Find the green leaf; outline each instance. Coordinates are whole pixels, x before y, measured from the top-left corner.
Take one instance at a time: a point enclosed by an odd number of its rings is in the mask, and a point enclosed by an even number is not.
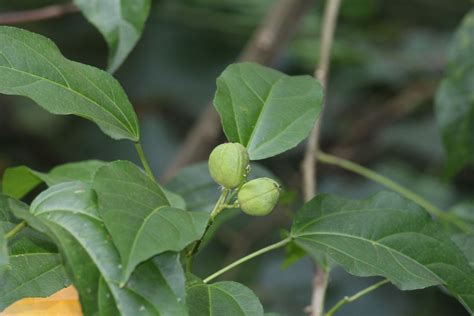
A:
[[[9,263],[8,268],[0,278],[0,311],[4,309],[13,303],[23,298],[30,297],[47,297],[58,291],[69,284],[60,257],[56,252],[55,247],[44,236],[26,228],[19,233],[13,238],[9,240]],[[11,198],[0,194],[0,230],[7,231],[15,226],[18,221],[13,216],[10,206]]]
[[[75,181],[91,182],[96,171],[105,164],[105,162],[96,160],[89,160],[80,162],[66,164],[55,167],[48,173],[44,173],[33,170],[25,166],[20,166],[6,169],[2,181],[3,193],[20,200],[22,198],[40,184],[44,182],[49,186],[50,186],[64,182]]]
[[[460,26],[450,47],[448,68],[446,76],[438,90],[436,97],[436,113],[438,124],[441,129],[443,140],[447,155],[447,170],[449,174],[454,174],[459,171],[467,164],[474,161],[474,62],[472,55],[474,47],[474,9],[467,14]]]
[[[205,284],[197,281],[187,285],[187,302],[190,316],[213,315],[233,315],[256,316],[264,316],[263,308],[259,300],[251,290],[243,285],[236,282],[227,281],[210,284]]]
[[[432,221],[428,214],[416,204],[390,192],[381,192],[366,200],[355,201],[324,195],[320,195],[304,205],[295,217],[291,232],[295,243],[310,254],[325,253],[350,273],[359,276],[384,276],[402,290],[412,290],[437,285],[444,285],[470,312],[474,312],[474,271],[469,265],[462,253],[436,223]]]
[[[102,315],[156,315],[166,314],[166,311],[176,311],[177,315],[185,314],[184,289],[184,277],[177,255],[171,253],[162,255],[139,266],[125,287],[119,287],[119,283],[123,270],[118,252],[111,240],[97,209],[95,194],[89,184],[78,182],[70,182],[56,185],[42,193],[33,201],[30,212],[48,228],[49,234],[60,248],[67,265],[69,274],[80,294],[81,304],[85,315],[90,315],[98,313]]]
[[[7,232],[11,230],[18,222],[18,220],[14,217],[9,204],[11,198],[9,196],[2,194],[0,194],[0,229],[1,229],[5,232]]]
[[[60,52],[53,42],[43,36],[13,27],[0,26],[0,93],[25,96],[33,100],[48,111],[54,114],[66,115],[73,114],[90,120],[97,124],[102,131],[114,139],[128,139],[134,141],[139,141],[139,130],[137,117],[125,93],[119,83],[109,74],[101,70],[66,59]]]
[[[21,238],[10,246],[10,268],[0,279],[0,311],[4,309],[13,303],[23,298],[32,297],[47,297],[69,285],[69,282],[67,277],[59,255],[41,247],[34,242],[27,238]]]
[[[150,0],[74,0],[74,2],[80,9],[84,15],[99,31],[104,37],[109,47],[108,71],[113,72],[121,65],[134,47],[142,34],[150,9]]]
[[[98,195],[100,213],[122,258],[123,272],[121,283],[125,282],[138,264],[158,254],[168,251],[180,251],[190,243],[202,236],[208,220],[208,213],[190,212],[171,207],[160,186],[133,163],[124,161],[117,161],[100,168],[96,174],[92,186]]]
[[[310,76],[299,76],[291,77],[275,70],[251,63],[241,63],[228,66],[217,80],[217,89],[214,104],[221,117],[222,124],[227,138],[232,142],[238,142],[246,146],[251,160],[258,160],[277,155],[294,147],[308,136],[321,110],[323,93],[320,83]]]
[[[474,234],[468,234],[460,233],[452,236],[451,238],[456,245],[460,248],[469,262],[470,265],[474,267]]]
[[[2,187],[3,193],[17,199],[21,199],[32,190],[36,187],[43,182],[40,178],[36,173],[36,172],[25,166],[19,166],[17,167],[7,168],[4,173],[2,180]]]
[[[186,202],[182,196],[164,188],[162,188],[163,192],[165,195],[171,206],[175,208],[186,210],[187,208]]]

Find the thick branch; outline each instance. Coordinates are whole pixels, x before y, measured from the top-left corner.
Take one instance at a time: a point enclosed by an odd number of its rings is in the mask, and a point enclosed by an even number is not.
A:
[[[54,18],[62,16],[71,13],[77,12],[80,10],[72,3],[68,3],[64,4],[60,4],[47,6],[41,8],[29,10],[14,12],[0,13],[0,25],[12,25],[25,23],[32,22]]]
[[[333,41],[339,9],[341,4],[341,0],[327,0],[324,13],[321,32],[321,40],[319,62],[314,75],[321,83],[325,92],[327,91],[327,82]],[[304,200],[308,201],[316,194],[316,169],[315,154],[319,148],[319,141],[321,122],[324,110],[324,101],[320,116],[317,121],[309,137],[304,158],[301,166],[303,183],[302,184]],[[312,316],[322,316],[324,309],[324,304],[325,294],[328,282],[328,272],[321,267],[317,267],[313,281],[313,291],[311,304],[309,311]]]
[[[295,31],[302,17],[306,10],[312,2],[312,0],[280,0],[276,4],[270,11],[243,50],[238,59],[240,61],[247,61],[256,62],[265,65],[270,64],[275,58]],[[180,149],[174,162],[168,169],[164,177],[165,181],[169,179],[182,167],[192,162],[205,157],[217,141],[221,133],[219,117],[211,103],[202,113],[198,119],[189,131]]]

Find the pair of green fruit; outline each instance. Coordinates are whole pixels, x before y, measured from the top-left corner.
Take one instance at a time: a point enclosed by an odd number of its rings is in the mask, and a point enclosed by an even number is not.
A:
[[[269,214],[273,209],[278,201],[280,188],[277,182],[269,178],[259,178],[245,182],[249,168],[249,157],[245,147],[238,143],[227,143],[217,146],[212,152],[208,160],[210,174],[213,180],[227,189],[233,189],[238,188],[237,200],[242,211],[249,215],[258,216],[263,216]]]

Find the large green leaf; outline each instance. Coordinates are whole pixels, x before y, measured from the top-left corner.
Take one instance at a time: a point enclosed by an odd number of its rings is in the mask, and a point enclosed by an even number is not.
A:
[[[276,155],[292,148],[308,136],[320,112],[323,94],[320,84],[313,78],[309,76],[301,76],[291,77],[275,70],[251,63],[241,63],[228,66],[217,81],[217,89],[214,104],[221,117],[223,128],[228,139],[232,142],[238,142],[246,146],[251,160],[258,160]]]
[[[43,182],[50,186],[64,182],[75,181],[91,182],[96,171],[105,164],[105,162],[94,160],[88,160],[90,161],[85,161],[61,165],[54,168],[49,173],[44,173],[33,170],[25,166],[12,167],[5,170],[2,181],[3,194],[4,193],[17,199],[22,198],[37,186]]]
[[[297,213],[290,233],[298,246],[310,253],[325,253],[349,272],[358,276],[370,276],[379,275],[387,278],[402,290],[418,289],[435,285],[444,285],[470,312],[474,312],[474,271],[470,266],[462,253],[436,223],[432,221],[428,214],[416,204],[390,192],[382,192],[367,200],[355,201],[324,195],[320,195],[309,202]]]
[[[121,65],[134,47],[142,34],[150,8],[150,0],[74,0],[74,2],[80,9],[85,16],[100,32],[104,37],[109,47],[108,71],[113,72]]]
[[[436,98],[436,113],[438,124],[441,129],[444,143],[448,158],[447,165],[449,174],[452,174],[458,171],[467,164],[474,161],[474,61],[473,57],[474,45],[474,8],[466,16],[456,34],[453,42],[450,48],[448,69],[447,74],[438,91]]]
[[[135,141],[139,140],[139,130],[137,117],[125,93],[119,83],[109,74],[101,70],[66,59],[60,52],[53,42],[43,36],[13,27],[0,26],[0,93],[25,96],[33,100],[51,113],[63,115],[73,114],[83,117],[96,123],[104,133],[115,139],[129,139]]]
[[[59,247],[66,262],[69,274],[80,294],[81,304],[85,315],[97,314],[106,315],[185,315],[184,289],[184,277],[177,255],[170,253],[157,257],[139,266],[125,287],[118,287],[123,268],[120,262],[119,254],[101,220],[97,209],[95,192],[91,189],[89,184],[78,182],[70,182],[56,185],[42,193],[33,201],[30,212],[47,227],[50,235]]]
[[[240,283],[227,281],[210,284],[205,284],[196,280],[187,285],[187,303],[190,316],[221,315],[264,316],[263,308],[259,300],[251,290]]]
[[[179,251],[193,241],[201,237],[208,221],[208,214],[200,212],[190,212],[171,207],[161,187],[133,163],[124,161],[117,161],[100,168],[96,174],[93,183],[93,188],[98,194],[100,214],[118,249],[122,258],[123,272],[121,282],[125,282],[138,264],[158,254],[168,251]]]
[[[56,253],[54,245],[42,235],[37,233],[30,229],[26,228],[9,241],[9,263],[8,268],[4,274],[0,276],[0,311],[4,309],[14,302],[26,297],[46,297],[58,291],[69,284],[59,255]],[[0,194],[0,230],[7,231],[16,225],[18,221],[13,216],[10,206],[11,198]],[[18,207],[29,207],[24,204],[17,204]]]

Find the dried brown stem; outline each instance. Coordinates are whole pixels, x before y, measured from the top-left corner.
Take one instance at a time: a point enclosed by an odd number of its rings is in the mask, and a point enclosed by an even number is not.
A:
[[[315,71],[314,76],[320,81],[325,92],[327,91],[327,82],[330,65],[332,46],[341,0],[327,0],[322,23],[320,52],[318,65]],[[304,200],[308,201],[316,194],[316,166],[315,155],[318,151],[321,122],[323,116],[325,99],[324,101],[321,113],[309,137],[304,158],[301,166],[303,183],[302,184]],[[308,312],[313,316],[321,316],[324,311],[324,304],[325,294],[328,282],[328,273],[323,268],[318,266],[316,269],[313,281],[313,289],[311,305]]]
[[[60,17],[67,14],[77,12],[80,10],[72,3],[67,3],[65,4],[61,4],[46,6],[41,8],[29,10],[13,12],[0,13],[0,25],[13,25],[44,20],[49,19]]]
[[[272,8],[263,20],[260,26],[256,31],[239,56],[238,61],[249,61],[267,65],[271,63],[282,49],[294,32],[306,10],[312,2],[312,0],[279,0]],[[181,167],[205,157],[217,141],[221,133],[219,116],[211,104],[209,104],[189,131],[183,143],[178,152],[173,164],[169,167],[164,176],[165,181],[169,180]]]

